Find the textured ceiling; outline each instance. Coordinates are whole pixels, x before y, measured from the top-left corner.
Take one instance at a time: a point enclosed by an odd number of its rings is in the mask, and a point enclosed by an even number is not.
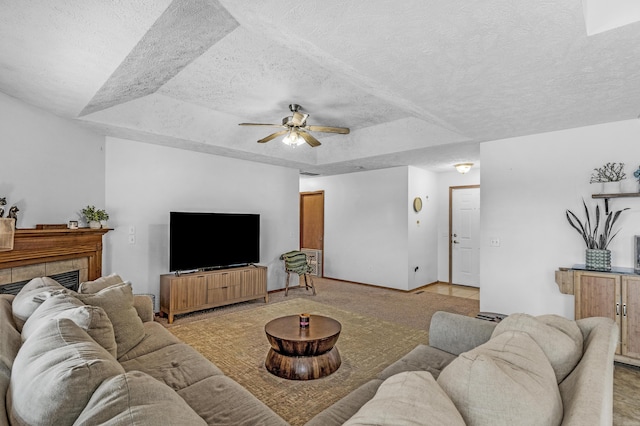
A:
[[[333,174],[411,164],[436,171],[449,170],[454,162],[479,162],[479,142],[634,118],[640,113],[640,24],[635,23],[587,37],[582,1],[442,0],[390,0],[301,2],[297,0],[111,0],[0,0],[0,91],[111,136],[280,165],[321,174]],[[237,126],[240,122],[278,123],[289,114],[288,104],[299,103],[309,115],[308,124],[350,127],[350,135],[314,134],[323,144],[315,149],[305,145],[292,149],[276,139],[264,145],[255,142],[278,128]]]

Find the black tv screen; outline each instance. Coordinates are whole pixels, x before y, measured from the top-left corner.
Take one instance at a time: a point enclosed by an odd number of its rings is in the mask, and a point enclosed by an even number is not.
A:
[[[260,214],[252,214],[189,212],[170,212],[169,261],[170,271],[183,271],[199,269],[211,269],[245,265],[259,262],[260,254]]]

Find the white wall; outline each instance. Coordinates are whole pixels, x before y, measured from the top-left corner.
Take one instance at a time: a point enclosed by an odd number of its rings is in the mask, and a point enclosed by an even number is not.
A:
[[[104,156],[104,138],[78,126],[74,123],[0,93],[0,148],[0,197],[6,197],[5,217],[10,206],[15,204],[19,208],[17,228],[33,228],[37,224],[60,224],[80,219],[79,211],[90,203],[100,208],[104,206],[105,193]]]
[[[438,247],[437,280],[443,282],[449,282],[449,188],[459,186],[480,185],[480,169],[475,165],[467,174],[461,174],[455,170],[451,172],[442,172],[437,174],[437,207],[438,225],[437,229],[438,241]]]
[[[136,293],[159,294],[159,275],[168,273],[168,224],[170,211],[193,211],[259,213],[261,217],[261,244],[260,263],[268,267],[268,290],[284,288],[285,275],[279,255],[299,245],[299,212],[298,171],[296,170],[114,138],[107,138],[106,175],[106,203],[110,215],[109,226],[115,229],[106,235],[105,273],[116,272],[132,282]],[[135,244],[128,244],[129,226],[135,226]],[[224,244],[224,241],[212,241],[211,244]]]
[[[595,208],[596,200],[591,199],[591,194],[598,191],[589,181],[592,170],[608,162],[625,162],[627,175],[631,175],[640,163],[640,120],[631,120],[490,142],[481,144],[482,181],[481,198],[481,281],[480,310],[505,313],[526,312],[534,315],[552,313],[574,318],[574,296],[560,294],[554,278],[554,271],[560,267],[570,267],[574,264],[584,263],[584,244],[579,234],[570,227],[565,217],[565,210],[569,209],[582,217],[582,199]],[[615,210],[630,206],[630,211],[624,212],[619,221],[620,232],[610,246],[613,266],[633,267],[633,235],[640,235],[640,198],[620,198],[610,200],[610,206]],[[491,237],[500,237],[501,247],[488,247]]]
[[[438,219],[438,201],[437,174],[414,167],[408,167],[408,201],[412,204],[407,208],[408,224],[408,289],[413,289],[437,281],[438,269],[438,243],[437,239]],[[416,197],[420,197],[423,204],[422,210],[416,213],[413,208],[413,201]]]
[[[437,274],[428,257],[431,253],[435,259],[436,245],[435,220],[431,223],[428,216],[433,213],[433,200],[425,202],[424,195],[435,193],[435,179],[432,173],[406,167],[394,168],[332,176],[301,179],[300,192],[325,190],[325,215],[324,272],[327,277],[405,290],[409,290],[434,281]],[[424,210],[417,216],[413,211],[412,204],[414,196],[423,196]],[[419,228],[415,222],[416,216],[422,220]],[[418,273],[414,272],[415,265],[419,267]],[[409,237],[410,231],[412,236],[411,243]],[[424,254],[428,258],[420,258]]]

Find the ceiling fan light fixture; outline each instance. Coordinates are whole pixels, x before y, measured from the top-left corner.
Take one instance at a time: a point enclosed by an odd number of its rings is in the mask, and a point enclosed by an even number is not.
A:
[[[473,163],[457,163],[459,164],[455,164],[454,166],[459,173],[464,174],[470,171],[470,170],[473,165]]]
[[[305,143],[305,140],[295,131],[290,131],[283,139],[282,141],[283,143],[292,147],[295,147]]]

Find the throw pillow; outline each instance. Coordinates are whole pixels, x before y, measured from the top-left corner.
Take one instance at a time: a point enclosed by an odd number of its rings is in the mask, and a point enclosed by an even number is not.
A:
[[[104,309],[112,324],[115,336],[115,340],[117,345],[117,358],[119,358],[139,343],[144,338],[145,334],[143,323],[138,315],[134,305],[134,298],[130,283],[122,283],[105,288],[94,294],[77,294],[76,297],[86,304],[100,307]]]
[[[91,293],[95,293],[108,287],[112,285],[123,283],[125,281],[117,274],[114,273],[107,276],[104,276],[92,281],[88,281],[80,283],[78,288],[78,292],[87,294]]]
[[[464,426],[465,422],[453,403],[447,395],[440,387],[429,372],[421,371],[411,371],[397,374],[390,377],[381,384],[374,397],[362,406],[344,425],[348,426],[365,425],[421,425],[428,424],[434,426]]]
[[[559,425],[563,417],[563,406],[554,372],[545,354],[533,339],[527,333],[510,331],[501,334],[470,351],[463,353],[446,367],[439,376],[437,382],[451,399],[468,426],[510,426]]]
[[[49,321],[35,331],[33,335],[23,344],[13,365],[9,390],[7,396],[7,407],[11,424],[26,425],[50,424],[55,425],[68,425],[73,424],[87,404],[92,394],[105,379],[124,373],[119,363],[100,346],[83,330],[66,317]]]
[[[75,424],[86,424],[159,425],[206,425],[206,423],[178,394],[165,384],[140,371],[131,371],[111,378],[103,382],[94,393],[86,407],[77,420]]]
[[[557,383],[561,382],[575,367],[581,359],[583,352],[583,336],[577,324],[573,321],[557,315],[545,315],[536,317],[525,314],[512,314],[500,322],[493,331],[492,338],[507,331],[521,331],[529,334],[545,353],[555,372]]]
[[[46,299],[25,322],[22,332],[22,342],[26,341],[34,332],[46,322],[53,318],[69,318],[85,331],[99,344],[109,352],[112,356],[116,357],[117,349],[113,327],[108,317],[103,309],[97,306],[88,306],[73,296],[66,294],[59,294]]]
[[[60,292],[68,290],[56,281],[48,277],[39,277],[31,280],[19,291],[12,303],[12,312],[18,330],[21,331],[24,324],[27,319],[36,309],[43,300],[38,299],[34,299],[34,297],[46,291],[55,292]]]

